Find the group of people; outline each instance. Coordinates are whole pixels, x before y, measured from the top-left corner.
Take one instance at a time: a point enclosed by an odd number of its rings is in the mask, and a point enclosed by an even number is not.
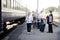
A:
[[[36,28],[40,29],[41,32],[44,32],[44,29],[45,25],[43,25],[43,14],[42,13],[38,13],[37,15],[37,13],[33,14],[34,12],[31,13],[30,11],[26,17],[26,20],[25,20],[27,24],[27,32],[31,32],[31,26],[33,23],[33,28],[38,27]],[[46,18],[48,26],[48,33],[53,33],[53,26],[52,28],[53,20],[53,15],[51,10],[50,13],[50,14],[46,16]]]

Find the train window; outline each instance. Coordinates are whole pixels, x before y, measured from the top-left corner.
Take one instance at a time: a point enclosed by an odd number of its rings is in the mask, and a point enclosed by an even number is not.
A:
[[[7,1],[6,0],[2,0],[2,7],[7,7],[6,3],[7,5]]]

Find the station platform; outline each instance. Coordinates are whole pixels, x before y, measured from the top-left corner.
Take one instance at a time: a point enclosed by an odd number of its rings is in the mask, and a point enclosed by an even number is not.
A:
[[[31,30],[31,32],[29,34],[27,31],[26,23],[21,24],[23,25],[18,25],[18,27],[7,36],[1,40],[60,40],[60,27],[57,27],[53,26],[53,33],[47,33],[48,31],[48,25],[46,24],[44,32],[40,32],[39,29],[35,28],[34,29],[32,25]]]

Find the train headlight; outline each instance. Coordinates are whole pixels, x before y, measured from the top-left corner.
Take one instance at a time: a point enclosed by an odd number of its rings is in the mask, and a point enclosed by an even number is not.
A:
[[[12,26],[14,25],[7,25],[6,29],[8,30],[14,27]]]
[[[14,24],[12,25],[14,26],[19,25],[16,23]]]
[[[10,24],[9,20],[7,23],[6,21],[6,24]]]

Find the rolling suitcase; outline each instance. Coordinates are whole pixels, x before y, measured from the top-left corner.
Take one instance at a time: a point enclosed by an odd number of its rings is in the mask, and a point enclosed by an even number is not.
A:
[[[40,30],[42,32],[44,32],[45,26],[44,21],[43,23],[43,19],[41,23]]]
[[[41,24],[40,31],[43,32],[44,32],[45,26],[45,24],[43,24],[42,26]]]

